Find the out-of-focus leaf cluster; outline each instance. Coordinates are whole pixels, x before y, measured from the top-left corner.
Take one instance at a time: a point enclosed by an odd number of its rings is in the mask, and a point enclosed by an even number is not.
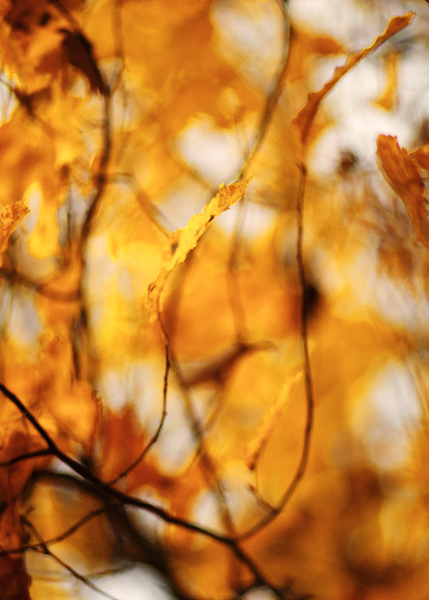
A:
[[[20,399],[60,450],[81,464],[89,478],[76,477],[48,454],[40,433],[6,396],[0,402],[0,589],[5,598],[84,598],[111,577],[134,578],[130,566],[147,562],[161,572],[177,597],[203,599],[238,597],[255,584],[282,598],[313,596],[329,600],[426,598],[429,592],[427,388],[427,222],[425,194],[428,142],[416,133],[414,146],[396,142],[397,131],[381,130],[369,164],[343,144],[329,173],[317,169],[318,154],[343,118],[325,100],[372,59],[386,82],[371,101],[380,114],[396,114],[405,54],[394,41],[407,30],[411,47],[427,25],[424,8],[408,13],[383,23],[386,32],[353,53],[342,39],[301,23],[297,3],[290,0],[291,24],[282,3],[271,0],[193,0],[173,5],[163,0],[36,0],[0,1],[1,98],[0,153],[0,243],[1,265],[0,381]],[[97,481],[167,511],[168,515],[209,530],[208,536],[113,499]],[[350,9],[380,20],[375,5],[349,0]],[[326,77],[327,65],[339,68]]]

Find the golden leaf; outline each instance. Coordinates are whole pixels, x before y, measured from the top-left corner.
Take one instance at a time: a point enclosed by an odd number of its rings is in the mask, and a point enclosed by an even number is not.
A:
[[[425,187],[417,167],[413,158],[408,155],[407,151],[399,146],[396,137],[380,135],[377,140],[377,155],[380,161],[384,176],[391,187],[400,198],[404,204],[411,222],[414,231],[418,240],[424,245],[428,246],[426,227],[425,221],[427,212],[425,206]]]
[[[392,110],[395,106],[398,88],[398,72],[399,58],[400,56],[397,50],[393,50],[387,54],[385,61],[387,80],[386,85],[382,93],[375,101],[376,105],[388,111]]]
[[[377,49],[387,40],[408,25],[414,16],[414,12],[409,12],[402,16],[395,17],[390,20],[386,29],[380,36],[378,36],[371,46],[349,56],[344,65],[337,67],[331,79],[317,92],[310,93],[306,103],[297,116],[292,122],[297,126],[300,132],[303,145],[306,144],[311,126],[319,107],[320,103],[327,94],[331,91],[338,81],[364,58]]]
[[[168,246],[163,259],[160,272],[154,282],[149,285],[148,292],[148,308],[154,318],[159,311],[164,288],[167,280],[172,271],[180,264],[184,262],[190,251],[195,247],[213,219],[225,211],[242,198],[250,181],[249,177],[248,179],[227,185],[221,185],[218,194],[205,206],[203,211],[193,216],[188,223],[185,228],[176,230],[171,234]]]

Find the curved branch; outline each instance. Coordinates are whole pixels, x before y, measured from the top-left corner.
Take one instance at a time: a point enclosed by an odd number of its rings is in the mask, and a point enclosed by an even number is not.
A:
[[[167,414],[167,401],[169,377],[171,366],[169,351],[169,338],[163,327],[165,339],[165,366],[163,387],[162,410],[160,419],[157,428],[145,448],[135,460],[114,479],[107,483],[113,485],[126,476],[139,465],[145,456],[158,440],[163,428]]]
[[[94,591],[110,600],[117,600],[117,598],[105,592],[91,581],[65,562],[57,555],[49,549],[33,524],[23,516],[21,521],[31,530],[33,534],[39,541],[39,549],[35,549],[43,554],[51,557],[61,566],[73,576],[85,585]]]
[[[61,451],[47,432],[40,424],[31,412],[5,385],[0,383],[0,391],[17,407],[43,438],[54,456],[83,479],[93,486],[99,495],[119,502],[126,506],[130,506],[144,510],[156,516],[168,524],[175,525],[191,532],[196,533],[220,543],[230,548],[233,553],[251,572],[257,584],[266,585],[281,599],[284,594],[268,583],[252,559],[239,545],[237,538],[219,534],[212,530],[170,514],[167,510],[135,497],[126,494],[112,487],[92,473],[84,466]]]
[[[301,338],[303,350],[306,402],[307,413],[303,439],[303,444],[300,459],[294,475],[287,489],[276,506],[272,507],[269,513],[247,531],[237,537],[241,541],[250,538],[273,521],[283,509],[294,493],[303,477],[307,467],[309,456],[314,416],[314,400],[310,358],[308,344],[308,300],[306,276],[303,253],[303,215],[305,191],[307,176],[306,164],[303,159],[300,169],[300,177],[297,202],[297,251],[296,255],[301,292]]]

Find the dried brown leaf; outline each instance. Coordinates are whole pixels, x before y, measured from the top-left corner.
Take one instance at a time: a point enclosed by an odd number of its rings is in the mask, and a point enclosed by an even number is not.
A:
[[[425,170],[429,171],[429,144],[427,143],[421,146],[411,153],[410,156],[415,160],[416,160],[420,167]]]
[[[159,311],[165,284],[170,274],[179,264],[183,263],[191,250],[195,247],[213,219],[229,208],[242,198],[250,181],[249,177],[248,179],[227,185],[221,185],[218,193],[204,208],[203,212],[193,216],[185,228],[176,230],[171,234],[168,246],[165,252],[160,272],[154,282],[149,285],[148,292],[148,307],[154,319]]]
[[[418,169],[414,160],[405,149],[399,146],[396,137],[380,135],[377,140],[377,155],[380,161],[384,176],[389,184],[395,192],[401,199],[404,204],[411,222],[414,231],[419,242],[428,246],[426,227],[426,217],[427,213],[425,205],[425,187]]]
[[[410,23],[414,15],[414,12],[409,12],[404,15],[392,18],[383,34],[377,37],[371,46],[349,56],[344,65],[337,67],[331,79],[325,84],[321,90],[309,94],[306,104],[293,121],[300,131],[303,145],[307,142],[310,129],[321,102],[326,95],[331,91],[338,81],[364,58],[377,49],[387,40],[404,28]]]

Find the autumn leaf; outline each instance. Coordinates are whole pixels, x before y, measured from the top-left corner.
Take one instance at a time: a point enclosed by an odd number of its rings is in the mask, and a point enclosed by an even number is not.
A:
[[[387,54],[385,59],[386,69],[386,76],[387,78],[386,85],[381,95],[376,99],[374,103],[385,110],[390,111],[395,107],[398,90],[398,71],[400,55],[395,49]]]
[[[423,170],[429,171],[429,144],[424,144],[418,148],[409,155],[419,164],[419,165]]]
[[[248,179],[227,185],[221,185],[218,193],[204,208],[203,212],[193,216],[185,228],[176,230],[171,234],[168,246],[164,256],[160,272],[154,282],[149,285],[148,292],[148,308],[154,319],[159,311],[163,292],[166,282],[172,271],[180,264],[184,262],[188,254],[196,245],[212,221],[242,198],[250,181],[249,177]]]
[[[301,139],[304,146],[306,145],[310,129],[321,102],[325,96],[329,93],[342,77],[354,67],[363,59],[376,50],[387,40],[407,26],[413,18],[414,12],[409,12],[404,15],[392,18],[383,34],[377,37],[371,46],[349,56],[345,64],[336,68],[332,77],[318,92],[309,93],[306,104],[292,122],[297,126],[301,134]]]
[[[70,599],[94,584],[113,594],[129,586],[143,562],[153,565],[174,597],[207,600],[265,594],[297,599],[311,596],[339,600],[429,597],[426,493],[428,478],[427,432],[421,424],[429,388],[429,371],[425,357],[428,253],[409,236],[409,220],[386,186],[373,186],[372,164],[353,134],[327,150],[333,170],[302,168],[301,153],[323,128],[330,140],[350,129],[348,104],[336,113],[318,115],[319,104],[345,73],[411,21],[411,13],[394,19],[372,46],[347,58],[353,38],[335,33],[335,24],[348,27],[341,11],[333,11],[329,37],[317,21],[330,2],[300,14],[272,0],[190,0],[180,3],[98,0],[0,0],[0,43],[3,73],[0,100],[0,195],[6,207],[0,215],[0,249],[3,253],[18,216],[13,204],[27,199],[34,211],[13,236],[0,295],[0,382],[17,396],[2,395],[0,411],[0,600]],[[427,122],[412,109],[422,90],[401,87],[416,50],[427,57],[425,42],[411,32],[370,65],[387,84],[381,97],[366,94],[361,106],[378,119],[401,98],[401,119],[408,120],[410,139],[429,141]],[[420,167],[429,170],[429,144],[408,155],[393,138],[379,141],[386,177],[405,202],[417,235],[427,239]],[[402,394],[407,407],[406,438],[395,444],[401,410],[395,407],[395,383],[375,389],[393,361],[397,370],[417,371]],[[249,155],[256,185],[247,192],[248,179],[226,187],[182,229],[172,232],[171,222],[186,223],[215,181],[226,181],[232,171],[249,172]],[[344,64],[308,102],[291,127],[324,57],[342,54]],[[376,23],[389,0],[355,5],[357,19],[348,33]],[[409,290],[403,322],[386,314],[383,292]],[[208,225],[245,194],[249,194],[233,230]],[[373,123],[362,118],[359,136],[371,135]],[[306,202],[305,220],[295,208],[302,192]],[[155,320],[160,313],[168,347]],[[401,261],[395,278],[387,264]],[[314,388],[315,419],[308,401]]]
[[[428,246],[426,219],[427,213],[425,205],[425,187],[415,161],[407,152],[405,149],[400,147],[396,137],[380,135],[377,140],[377,155],[380,161],[383,173],[390,186],[401,199],[404,204],[411,222],[414,231],[419,242]]]

